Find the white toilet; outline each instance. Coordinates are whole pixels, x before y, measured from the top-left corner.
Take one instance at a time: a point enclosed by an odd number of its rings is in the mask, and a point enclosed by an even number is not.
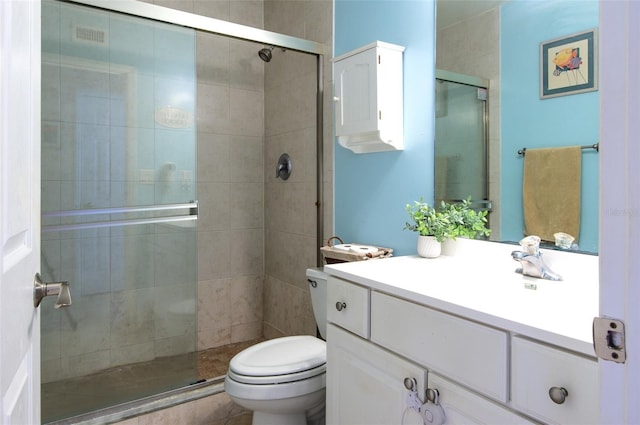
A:
[[[235,403],[253,411],[253,425],[319,425],[324,424],[326,373],[326,344],[324,340],[306,335],[277,338],[265,341],[245,349],[232,358],[224,383],[225,391]],[[309,283],[313,309],[321,336],[325,339],[326,327],[326,274],[317,269],[307,269],[306,275]]]

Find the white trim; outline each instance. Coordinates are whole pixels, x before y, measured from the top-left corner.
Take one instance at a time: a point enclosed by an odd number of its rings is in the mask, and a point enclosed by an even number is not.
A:
[[[640,271],[637,266],[637,241],[640,237],[640,191],[637,184],[640,179],[640,146],[637,141],[640,130],[640,83],[637,76],[640,60],[637,53],[640,48],[640,2],[629,0],[614,1],[604,0],[600,2],[600,120],[601,124],[600,135],[601,144],[600,157],[600,315],[621,319],[626,326],[627,361],[624,365],[600,360],[600,424],[640,424],[640,405],[637,401],[640,396],[640,336],[640,310],[637,306],[637,301],[640,297]]]

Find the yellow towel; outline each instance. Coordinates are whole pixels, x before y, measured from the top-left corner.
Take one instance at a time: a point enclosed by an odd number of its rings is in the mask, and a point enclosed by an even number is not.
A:
[[[562,232],[572,235],[577,240],[579,235],[581,199],[581,146],[570,147],[539,149],[527,149],[524,160],[523,199],[525,235],[538,235],[543,241],[554,241],[553,233]]]

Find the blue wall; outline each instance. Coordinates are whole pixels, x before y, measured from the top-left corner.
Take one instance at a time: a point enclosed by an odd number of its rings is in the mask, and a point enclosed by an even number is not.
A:
[[[433,0],[391,0],[387,1],[335,0],[335,57],[378,40],[404,46],[404,139],[405,147],[404,151],[363,154],[355,154],[335,143],[335,234],[349,242],[380,245],[393,248],[396,255],[414,254],[416,249],[416,233],[402,230],[407,218],[405,205],[422,197],[429,202],[433,202],[434,139],[435,23],[435,6]]]
[[[501,113],[502,238],[506,240],[519,240],[523,235],[522,188],[523,158],[517,155],[517,150],[523,148],[581,145],[589,145],[598,142],[599,124],[599,93],[593,92],[541,100],[539,96],[539,46],[541,42],[598,27],[599,11],[597,1],[558,0],[548,1],[512,0],[501,7]],[[582,211],[579,243],[582,250],[598,251],[598,153],[589,149],[582,154]]]

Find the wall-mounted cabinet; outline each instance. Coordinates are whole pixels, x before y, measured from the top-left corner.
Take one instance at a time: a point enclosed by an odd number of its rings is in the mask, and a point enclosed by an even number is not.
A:
[[[357,153],[364,153],[397,150],[402,150],[404,146],[403,137],[403,55],[404,47],[379,41],[334,58],[336,133],[340,145]]]

